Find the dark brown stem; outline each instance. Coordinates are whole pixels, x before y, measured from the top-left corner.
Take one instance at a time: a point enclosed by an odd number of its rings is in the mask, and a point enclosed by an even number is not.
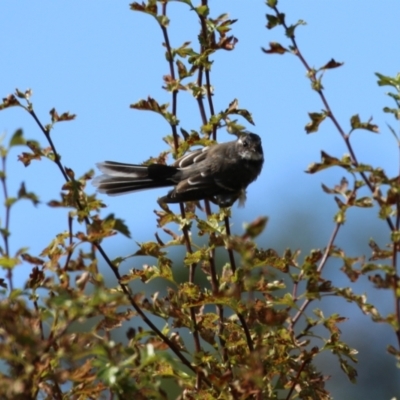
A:
[[[193,372],[198,373],[188,360],[184,357],[179,348],[166,336],[158,329],[146,315],[138,304],[134,300],[127,285],[121,283],[121,277],[118,268],[115,267],[101,246],[97,243],[95,243],[98,250],[108,265],[109,265],[118,281],[122,290],[129,300],[132,306],[138,314],[149,327],[166,343],[177,356],[181,361],[181,362],[193,371]],[[201,378],[209,385],[211,384],[209,382],[205,377]]]
[[[209,111],[212,117],[215,113],[212,96],[211,87],[211,83],[210,74],[209,70],[200,67],[199,70],[197,83],[200,88],[202,85],[202,77],[204,72],[206,80],[206,86],[207,98],[209,107]],[[247,343],[250,351],[254,351],[254,346],[251,337],[250,332],[243,314],[237,313],[239,319],[245,333]],[[199,105],[200,113],[202,118],[203,124],[207,124],[207,119],[204,107],[203,99],[200,95],[197,99]],[[203,16],[199,16],[200,20],[203,38],[204,42],[207,42],[207,34],[206,20]],[[232,271],[235,272],[236,270],[236,265],[232,249],[228,249],[228,254],[231,266]],[[226,215],[224,219],[226,230],[227,236],[231,236],[230,229],[229,219]],[[217,137],[217,125],[213,124],[213,132],[212,137],[214,141]],[[208,0],[202,0],[202,5],[208,5]],[[202,45],[201,52],[205,50]],[[207,201],[206,203],[206,211],[207,209]],[[209,202],[208,205],[209,208]]]
[[[199,107],[201,117],[203,125],[205,125],[207,122],[207,118],[204,105],[203,98],[201,94],[197,96],[197,100]],[[203,73],[204,68],[201,66],[200,66],[198,71],[198,75],[197,82],[198,87],[201,87],[202,85]]]
[[[69,238],[69,245],[68,252],[64,266],[64,271],[67,271],[68,269],[68,265],[73,253],[73,228],[72,226],[73,222],[73,218],[69,215],[68,214],[68,218]]]
[[[175,70],[173,62],[173,57],[168,32],[166,27],[160,24],[164,39],[168,55],[168,62],[171,76],[172,80],[175,80]],[[172,93],[172,113],[175,118],[177,114],[177,100],[178,90],[174,90]],[[175,124],[171,124],[171,127],[173,134],[175,151],[177,151],[179,144],[179,137],[177,132],[177,128]],[[167,2],[162,4],[162,10],[163,16],[166,16],[167,8]]]
[[[397,290],[399,285],[399,278],[397,272],[390,278],[392,279],[392,283],[395,300],[395,312],[397,321],[400,322],[400,298],[397,294]],[[397,260],[398,246],[397,242],[393,243],[392,265],[392,266],[395,271],[397,270]],[[400,328],[397,328],[395,332],[398,342],[399,349],[400,347]],[[397,211],[399,212],[399,206]]]
[[[288,396],[287,394],[286,400],[289,400],[291,397],[297,383],[298,383],[300,375],[303,370],[308,362],[309,362],[308,360],[304,360],[300,367],[294,380],[293,381],[291,388],[289,391]]]
[[[3,190],[5,206],[6,211],[5,220],[4,232],[2,234],[4,242],[5,255],[8,257],[10,256],[9,244],[9,240],[10,216],[11,206],[8,202],[8,190],[6,180],[6,156],[2,156],[2,170],[1,182]],[[9,285],[9,289],[11,293],[13,290],[13,272],[10,267],[7,271],[7,278]]]
[[[225,341],[222,336],[224,329],[224,310],[222,305],[218,304],[216,306],[217,312],[219,319],[219,329],[218,334],[221,350],[222,348],[224,362],[228,362],[228,354]],[[210,271],[211,279],[211,283],[212,291],[214,296],[218,295],[219,291],[219,283],[216,269],[215,258],[215,250],[213,247],[209,252]],[[209,200],[205,200],[205,210],[208,219],[212,214]],[[215,233],[211,233],[210,238],[211,240],[215,237]],[[229,366],[230,369],[230,363]]]
[[[209,106],[210,114],[212,116],[215,114],[214,109],[211,90],[211,86],[210,71],[206,68],[204,69],[206,80],[206,89],[208,102]],[[203,39],[205,43],[207,43],[208,37],[206,21],[205,17],[199,15],[200,20]],[[213,132],[212,136],[213,140],[216,140],[217,136],[217,125],[213,123]],[[202,0],[202,5],[207,6],[208,6],[208,0]],[[204,52],[204,47],[202,46],[201,52]]]
[[[43,323],[41,319],[40,318],[40,312],[37,300],[33,300],[35,301],[33,302],[37,317],[39,321],[40,336],[43,341],[45,340],[44,330],[43,327]]]
[[[168,32],[166,27],[160,24],[164,39],[168,55],[168,63],[172,80],[175,80],[175,71],[172,52]],[[192,306],[190,309],[190,314],[193,325],[193,336],[196,353],[201,353],[201,346],[196,317],[196,310]],[[186,250],[188,253],[192,253],[192,247],[188,229],[185,225],[182,230],[184,235]],[[176,124],[170,124],[173,133],[175,153],[177,153],[179,146],[179,138]],[[177,102],[178,90],[174,90],[172,93],[172,113],[176,120],[177,112]],[[194,284],[196,264],[191,264],[189,270],[189,282]],[[197,389],[200,389],[202,379],[204,378],[198,370],[196,380],[196,385]],[[186,215],[183,203],[180,203],[180,212],[183,219],[185,219]],[[167,2],[162,4],[162,12],[164,16],[166,16],[167,10]]]
[[[44,134],[53,152],[54,156],[54,162],[56,163],[64,177],[64,178],[67,182],[70,180],[61,162],[61,158],[57,152],[54,144],[49,131],[43,126],[33,109],[30,108],[29,111],[28,111],[40,128]]]
[[[236,270],[236,263],[232,249],[228,248],[228,254],[232,271],[234,274]],[[231,236],[230,226],[229,217],[225,215],[224,220],[227,237]]]
[[[397,293],[399,285],[399,278],[397,268],[397,259],[399,248],[399,244],[397,241],[393,241],[392,265],[393,269],[396,273],[392,276],[393,284],[393,290],[395,302],[395,310],[396,318],[399,325],[400,323],[400,297]],[[397,207],[396,225],[396,229],[398,232],[400,225],[400,196],[397,194],[397,202],[396,209]],[[399,348],[400,348],[400,327],[395,330]],[[399,178],[400,180],[400,173]]]
[[[225,341],[222,336],[224,329],[224,310],[222,305],[216,305],[216,308],[219,319],[219,327],[218,334],[221,350],[222,348],[223,358],[224,362],[228,362],[228,354]],[[219,284],[216,270],[215,259],[215,249],[210,249],[209,259],[210,261],[210,267],[211,285],[213,294],[217,296],[219,289]],[[197,98],[201,118],[204,125],[207,123],[207,117],[204,105],[203,97],[200,93]],[[200,65],[198,72],[197,83],[198,87],[202,88],[204,67]],[[205,199],[205,210],[208,219],[212,213],[209,200]],[[205,34],[204,28],[205,26],[205,22],[203,17],[199,16],[202,26],[202,34]],[[210,78],[208,73],[207,84],[207,93],[210,93]],[[212,99],[209,97],[211,104],[210,110],[213,109],[212,103]],[[207,1],[203,0],[202,4],[207,6]],[[205,48],[201,45],[201,53]],[[216,135],[214,134],[212,139],[216,140]],[[211,234],[210,238],[214,235],[215,234]]]

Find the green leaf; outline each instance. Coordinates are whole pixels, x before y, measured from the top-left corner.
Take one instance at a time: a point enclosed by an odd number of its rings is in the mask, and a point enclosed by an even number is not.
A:
[[[234,99],[229,105],[228,107],[223,113],[224,116],[229,115],[239,115],[246,119],[246,121],[253,125],[254,125],[254,122],[251,114],[248,110],[244,109],[239,109],[238,106],[238,100]]]
[[[399,120],[400,118],[400,109],[390,108],[388,107],[384,107],[383,110],[386,113],[390,113],[394,115],[397,120]]]
[[[199,54],[194,51],[191,47],[187,47],[192,43],[189,41],[185,42],[184,42],[181,47],[174,49],[172,49],[172,53],[174,54],[175,53],[184,58],[187,56],[199,56]]]
[[[306,25],[306,22],[302,20],[299,20],[297,23],[290,26],[286,29],[285,33],[288,38],[294,38],[295,36],[295,30],[298,26],[302,25]]]
[[[205,18],[209,15],[209,9],[207,5],[200,5],[202,6],[194,7],[194,9],[198,15]]]
[[[311,85],[312,89],[318,92],[321,92],[319,91],[323,90],[322,79],[322,75],[321,75],[317,78],[312,78],[311,81]]]
[[[271,8],[276,7],[276,6],[278,2],[278,0],[267,0],[266,5],[267,3],[267,6]]]
[[[266,27],[269,29],[271,29],[280,24],[280,21],[278,17],[274,15],[268,14],[266,14],[267,22],[268,20]]]
[[[20,264],[20,260],[18,258],[14,258],[6,256],[2,257],[0,257],[0,267],[7,269],[11,269],[15,267],[16,265]]]
[[[377,83],[378,83],[379,86],[390,86],[395,87],[399,92],[400,88],[400,73],[396,75],[397,76],[393,78],[393,77],[386,76],[379,73],[375,73],[375,75],[379,78]]]
[[[354,203],[355,206],[363,208],[368,208],[373,207],[373,203],[372,198],[368,197],[363,197],[356,199],[356,201]]]
[[[358,114],[356,114],[351,117],[350,121],[352,129],[352,130],[361,129],[367,130],[375,133],[379,133],[379,129],[377,125],[371,123],[372,118],[366,122],[361,122]]]
[[[13,197],[8,197],[5,201],[4,203],[6,207],[10,207],[15,204],[18,200],[17,198]]]
[[[23,136],[23,130],[21,129],[17,129],[13,135],[9,143],[9,148],[19,145],[25,145],[26,143],[26,141],[24,137]]]
[[[264,230],[268,221],[268,217],[260,217],[255,220],[249,224],[244,224],[244,226],[245,232],[243,236],[246,237],[254,238],[260,235]]]
[[[159,23],[162,27],[166,27],[165,28],[169,26],[169,23],[170,21],[168,17],[164,15],[158,15],[156,18]]]
[[[185,65],[179,60],[177,60],[176,62],[177,70],[178,68],[179,79],[181,79],[181,80],[191,75],[192,74],[189,74]]]
[[[379,214],[379,218],[383,219],[387,219],[387,218],[392,216],[395,215],[395,211],[393,210],[391,205],[383,204],[380,207]]]
[[[39,204],[40,202],[38,197],[35,193],[31,192],[27,192],[26,189],[24,182],[22,182],[20,188],[18,192],[18,199],[27,199],[32,201],[32,202],[35,206]]]
[[[322,113],[315,113],[317,112],[308,113],[310,118],[311,118],[311,122],[307,123],[305,127],[306,132],[309,133],[317,132],[320,124],[325,120],[327,116],[327,112],[323,111]]]
[[[199,250],[192,253],[186,253],[186,255],[184,259],[184,263],[185,265],[189,265],[196,264],[201,261],[209,261],[209,257],[210,258],[208,249],[203,248]]]
[[[139,4],[141,3],[135,2],[131,3],[130,5],[130,9],[134,11],[137,11],[146,13],[155,17],[157,16],[157,1],[155,0],[149,0],[147,4],[145,3]]]
[[[314,173],[335,166],[339,166],[347,170],[350,170],[351,166],[351,159],[348,155],[344,155],[341,160],[335,157],[330,156],[330,155],[323,151],[321,151],[321,163],[313,163],[307,168],[306,172],[309,173]]]
[[[125,236],[131,239],[131,235],[129,229],[123,220],[119,218],[115,218],[115,214],[111,212],[104,220],[105,223],[110,222],[112,222],[112,229],[113,229],[119,232]]]
[[[394,230],[396,231],[392,231],[390,236],[393,243],[397,243],[397,245],[400,241],[400,231],[398,230]]]
[[[148,111],[152,111],[160,114],[164,116],[166,113],[169,106],[169,103],[161,104],[161,105],[154,99],[149,96],[147,100],[141,100],[136,103],[130,105],[130,108],[140,110]]]
[[[135,252],[135,256],[139,256],[146,255],[151,256],[157,258],[164,256],[166,253],[161,250],[161,246],[158,243],[149,241],[151,242],[137,243],[140,248],[140,249]]]

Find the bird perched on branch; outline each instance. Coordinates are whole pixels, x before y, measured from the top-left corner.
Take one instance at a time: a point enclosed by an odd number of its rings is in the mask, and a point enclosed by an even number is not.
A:
[[[155,164],[145,165],[128,164],[110,161],[100,162],[97,166],[104,175],[95,178],[93,183],[100,193],[105,193],[112,196],[142,190],[172,186],[175,186],[167,195],[160,198],[159,203],[175,203],[208,199],[222,207],[229,207],[239,198],[242,204],[245,199],[246,189],[248,185],[256,179],[261,172],[264,160],[261,139],[257,134],[247,133],[240,136],[237,140],[213,145],[187,153],[170,165]]]

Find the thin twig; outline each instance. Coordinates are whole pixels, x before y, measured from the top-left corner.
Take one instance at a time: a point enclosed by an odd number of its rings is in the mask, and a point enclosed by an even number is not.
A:
[[[2,185],[4,197],[4,202],[6,211],[5,220],[5,226],[2,235],[4,242],[5,252],[7,257],[11,256],[10,255],[9,244],[9,239],[10,216],[11,206],[8,201],[8,190],[6,180],[6,157],[4,154],[2,157],[2,173],[0,178]],[[12,268],[7,268],[7,277],[9,285],[10,292],[14,291],[13,290],[13,273]]]
[[[164,39],[168,55],[168,63],[172,80],[175,80],[175,70],[174,66],[171,46],[167,29],[164,25],[160,24]],[[195,348],[196,353],[201,353],[201,346],[197,323],[195,308],[191,307],[190,310],[190,314],[193,325],[193,332],[192,330]],[[182,229],[185,241],[186,251],[191,254],[193,252],[188,228],[185,224]],[[170,124],[173,133],[175,153],[177,153],[179,146],[179,139],[176,123]],[[172,93],[172,112],[175,121],[177,114],[177,102],[178,90],[174,90]],[[189,282],[194,284],[196,264],[191,264],[189,268]],[[199,369],[196,376],[196,388],[199,389],[203,378]],[[185,220],[186,215],[183,203],[179,203],[181,216]],[[166,17],[167,9],[167,2],[162,3],[162,14]]]
[[[326,247],[323,255],[321,259],[317,268],[317,273],[320,273],[324,267],[329,257],[330,252],[335,240],[340,228],[342,225],[339,223],[337,223],[334,228],[332,234]],[[305,310],[312,301],[312,299],[306,299],[300,307],[298,311],[292,319],[289,326],[288,331],[293,330],[294,326],[303,314]],[[296,294],[296,292],[293,293]],[[295,295],[294,298],[295,300]]]
[[[212,96],[211,87],[211,83],[210,74],[209,70],[205,67],[204,72],[206,79],[206,89],[208,104],[211,117],[215,114]],[[250,351],[254,351],[254,346],[247,323],[244,317],[241,313],[237,312],[238,318],[240,321],[245,334],[247,343]],[[204,42],[207,43],[207,31],[206,20],[203,16],[199,16],[201,24],[202,33]],[[202,116],[203,124],[206,124],[207,122],[206,114],[204,109],[203,98],[199,95],[198,100],[201,116]],[[231,268],[234,273],[236,270],[236,265],[232,249],[227,249],[231,267]],[[226,216],[224,218],[225,227],[227,236],[231,236],[229,218],[230,217]],[[199,70],[198,79],[198,85],[201,86],[202,80],[203,69],[202,66]],[[216,140],[217,136],[217,125],[213,123],[213,140]],[[202,5],[208,6],[208,0],[202,0]],[[205,51],[202,45],[201,52]],[[207,205],[206,208],[207,211]]]
[[[339,133],[343,139],[350,154],[352,160],[352,164],[356,167],[360,166],[352,146],[350,142],[350,135],[346,134],[333,113],[324,93],[322,87],[321,89],[315,88],[316,92],[318,93],[327,112],[327,115],[331,120],[337,129]],[[312,82],[317,82],[316,71],[311,68],[303,56],[297,44],[294,34],[289,37],[294,49],[294,53],[300,60],[304,66],[307,71],[309,77]],[[374,194],[375,190],[375,185],[369,181],[368,177],[365,173],[361,171],[360,174],[363,180],[373,194]],[[392,231],[395,229],[394,225],[391,219],[388,216],[386,219],[388,225]],[[278,18],[280,18],[280,14],[278,9],[275,5],[273,8]],[[282,23],[283,27],[288,31],[288,27],[285,21],[283,19]],[[375,199],[381,207],[383,205],[382,201],[378,198]]]
[[[293,381],[291,388],[288,393],[286,400],[289,400],[291,397],[296,385],[297,384],[301,373],[305,367],[309,360],[304,360],[299,369],[296,376]]]
[[[73,254],[73,219],[70,214],[69,216],[68,214],[68,223],[69,237],[69,241],[68,252],[64,266],[64,271],[67,271],[68,269],[68,265]]]
[[[226,346],[226,342],[223,337],[224,325],[224,310],[223,305],[217,304],[216,309],[219,320],[218,336],[222,353],[223,360],[229,365],[229,369],[231,368],[228,362],[228,352]],[[210,249],[209,257],[210,265],[211,286],[213,294],[217,295],[219,291],[219,283],[216,270],[215,257],[215,249]],[[204,104],[203,97],[200,89],[200,94],[197,96],[197,100],[203,125],[207,124],[207,117]],[[210,76],[206,77],[207,83],[206,88],[209,101],[210,113],[214,115],[212,100],[210,94]],[[204,68],[201,64],[198,70],[197,84],[199,88],[202,87]],[[207,35],[204,17],[199,16],[201,24],[201,33],[204,37],[203,40],[206,41],[206,35]],[[209,200],[205,199],[205,207],[206,217],[209,218],[212,213]],[[216,129],[213,128],[213,140],[216,140]],[[201,45],[201,54],[205,51],[204,45]],[[207,0],[202,0],[202,5],[207,5]],[[213,234],[210,234],[210,240],[211,238]]]
[[[222,305],[218,304],[216,306],[217,312],[219,319],[219,325],[218,336],[223,355],[223,359],[225,363],[228,363],[229,367],[227,368],[231,369],[230,365],[228,362],[228,352],[226,346],[226,342],[223,337],[224,327],[224,309]],[[216,270],[215,257],[215,249],[216,248],[212,247],[209,252],[210,271],[211,279],[211,283],[212,291],[214,296],[218,295],[219,291],[219,282]],[[205,209],[207,218],[209,218],[212,214],[209,200],[205,199]],[[210,241],[215,237],[215,233],[210,233]]]
[[[233,250],[230,248],[227,249],[230,262],[232,272],[235,273],[236,269],[236,262],[234,257]],[[231,235],[229,218],[230,217],[226,216],[225,215],[224,220],[226,232],[226,234],[229,238]]]
[[[400,322],[400,298],[396,293],[398,288],[399,282],[397,271],[396,274],[390,277],[393,289],[395,301],[395,313],[397,321]],[[397,242],[393,242],[392,259],[392,267],[396,272],[397,267],[397,260],[398,246]],[[399,348],[400,346],[400,328],[397,328],[395,332],[398,342]],[[397,212],[399,212],[399,204],[397,207]]]
[[[28,108],[30,109],[28,111],[40,128],[44,134],[46,138],[49,143],[54,155],[54,162],[56,163],[63,175],[65,180],[68,182],[70,180],[61,162],[61,158],[59,154],[57,152],[49,131],[49,130],[44,127],[38,118],[36,114],[32,108]]]

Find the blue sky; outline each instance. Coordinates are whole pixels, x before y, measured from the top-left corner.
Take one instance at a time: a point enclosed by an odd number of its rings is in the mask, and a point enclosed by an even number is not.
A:
[[[158,115],[129,109],[129,105],[150,95],[162,103],[171,101],[169,94],[161,89],[163,75],[168,73],[160,29],[152,18],[144,14],[130,11],[128,1],[103,2],[59,2],[43,0],[39,2],[0,2],[0,17],[3,35],[0,49],[2,64],[0,78],[0,93],[3,98],[16,88],[33,90],[32,101],[37,114],[44,124],[49,122],[49,110],[54,107],[60,112],[68,111],[78,115],[74,122],[56,124],[52,136],[64,164],[80,175],[105,159],[126,162],[141,162],[167,148],[161,137],[171,133],[169,127]],[[225,109],[234,98],[238,98],[240,106],[252,112],[256,127],[248,127],[262,136],[266,162],[261,177],[249,188],[246,208],[234,207],[233,232],[241,232],[243,222],[252,220],[262,214],[271,218],[267,230],[260,240],[262,246],[278,248],[304,248],[312,237],[312,247],[325,247],[333,226],[332,218],[336,210],[334,200],[320,190],[321,183],[332,186],[340,181],[343,171],[333,170],[310,176],[303,172],[311,162],[318,161],[320,149],[339,157],[348,151],[330,121],[323,122],[318,133],[306,136],[304,126],[308,121],[307,112],[319,112],[323,107],[316,93],[310,90],[302,64],[293,56],[264,55],[260,49],[273,40],[288,46],[287,38],[279,27],[269,32],[265,27],[267,8],[263,1],[210,1],[212,16],[226,12],[238,21],[233,27],[233,33],[239,40],[235,51],[216,53],[211,77],[215,90],[214,102],[216,111]],[[324,80],[327,98],[338,120],[347,130],[351,115],[359,114],[362,120],[370,118],[380,127],[380,135],[360,131],[353,134],[352,143],[361,162],[382,166],[391,177],[397,173],[399,164],[398,148],[385,123],[398,127],[382,109],[385,105],[392,106],[383,88],[376,86],[375,72],[394,76],[400,69],[400,54],[398,50],[398,25],[400,2],[342,1],[325,0],[289,1],[279,1],[279,6],[291,24],[302,18],[308,24],[297,29],[298,44],[311,66],[320,67],[332,58],[345,63],[343,67],[326,72]],[[11,251],[29,245],[31,253],[37,255],[50,241],[54,235],[66,229],[67,214],[66,210],[50,209],[44,203],[58,198],[63,181],[58,169],[46,159],[25,168],[16,158],[23,148],[13,148],[8,161],[9,193],[17,191],[22,180],[29,190],[36,192],[42,202],[36,209],[29,203],[16,204],[11,217]],[[103,215],[112,212],[126,220],[136,241],[152,240],[157,229],[153,211],[157,206],[156,199],[165,192],[161,190],[120,197],[103,198],[108,206]],[[353,254],[367,253],[369,237],[382,238],[382,246],[390,240],[386,224],[376,221],[376,210],[350,211],[348,220],[337,242]],[[170,6],[170,34],[172,46],[177,47],[189,39],[196,49],[198,24],[193,12],[181,4],[173,2]],[[0,112],[0,132],[7,134],[6,143],[16,128],[23,128],[26,137],[45,143],[44,137],[30,116],[21,109],[14,108]],[[184,130],[198,129],[201,123],[196,103],[188,93],[181,93],[178,100],[178,117]],[[106,243],[105,248],[114,256],[133,252],[136,248],[135,241],[116,236]],[[358,291],[369,291],[372,299],[384,299],[380,307],[388,312],[392,309],[391,297],[375,291],[366,283]],[[381,344],[379,356],[385,357],[385,344],[395,336],[386,329],[386,342]],[[378,327],[363,317],[362,321],[374,336]],[[24,281],[27,271],[23,266],[16,273],[20,283]],[[343,286],[349,283],[335,268],[337,280]],[[221,130],[219,141],[231,140],[231,136]],[[399,378],[392,359],[393,374]]]

